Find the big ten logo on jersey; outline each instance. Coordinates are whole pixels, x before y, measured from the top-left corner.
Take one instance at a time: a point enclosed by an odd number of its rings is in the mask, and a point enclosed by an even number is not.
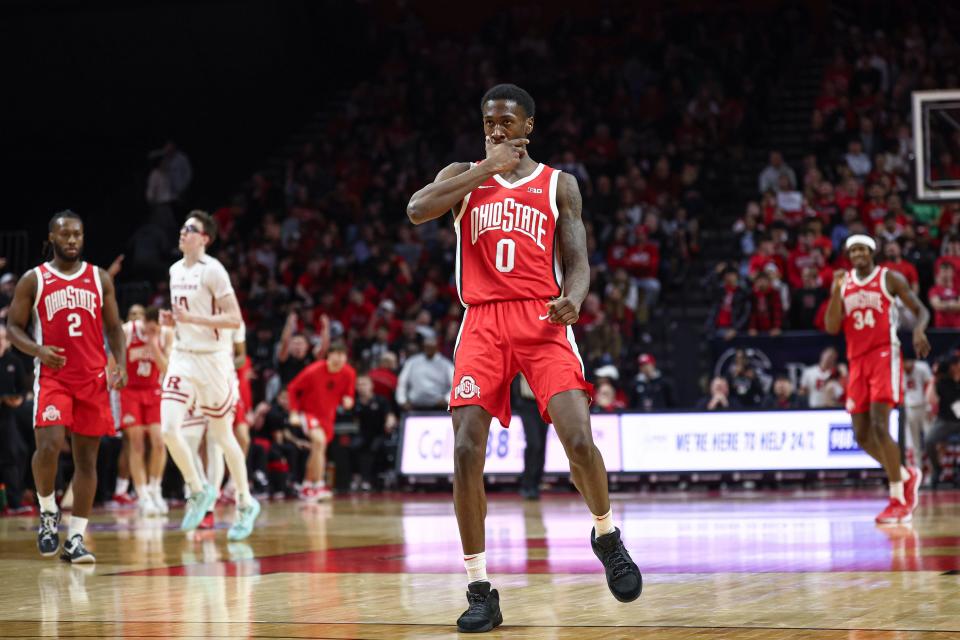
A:
[[[68,286],[44,295],[44,307],[46,311],[46,321],[52,321],[56,314],[63,310],[72,311],[79,309],[88,312],[92,318],[96,320],[97,293],[90,290]],[[82,320],[80,313],[69,313],[67,317],[68,323],[68,335],[75,337],[82,336],[81,326]]]

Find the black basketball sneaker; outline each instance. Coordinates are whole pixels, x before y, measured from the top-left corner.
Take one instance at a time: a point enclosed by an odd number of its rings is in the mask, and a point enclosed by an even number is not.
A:
[[[84,547],[82,534],[75,534],[64,544],[62,552],[60,556],[61,560],[75,564],[89,564],[95,562],[95,556]]]
[[[38,529],[38,547],[41,555],[49,557],[55,555],[59,549],[60,544],[58,532],[58,528],[61,517],[60,510],[53,512],[41,512],[40,517],[40,525]]]
[[[466,594],[469,606],[467,610],[460,616],[457,622],[458,632],[471,633],[487,632],[500,625],[503,620],[500,608],[498,591],[491,588],[491,584],[485,581],[470,583]]]
[[[615,598],[622,602],[630,602],[637,599],[642,591],[642,578],[639,568],[632,560],[621,539],[620,530],[616,529],[611,533],[596,537],[595,530],[591,529],[591,545],[595,554],[604,565],[608,587]]]

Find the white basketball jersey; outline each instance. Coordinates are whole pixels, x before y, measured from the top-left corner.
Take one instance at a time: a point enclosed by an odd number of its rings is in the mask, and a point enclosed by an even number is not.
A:
[[[184,304],[189,312],[208,317],[216,315],[220,312],[216,301],[234,292],[228,273],[220,262],[211,256],[205,256],[188,268],[183,258],[169,268],[171,305]],[[232,349],[232,332],[194,324],[178,323],[175,329],[174,349],[199,352],[212,352]]]
[[[234,345],[239,344],[244,344],[246,337],[246,328],[245,323],[242,319],[239,329],[225,329],[221,331],[229,336],[229,340],[226,341],[223,347],[230,355],[231,359],[233,359],[234,349]]]

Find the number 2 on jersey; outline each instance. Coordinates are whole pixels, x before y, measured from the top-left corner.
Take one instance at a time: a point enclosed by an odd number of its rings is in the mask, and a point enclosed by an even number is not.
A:
[[[515,253],[515,241],[509,238],[499,240],[496,246],[496,260],[495,264],[498,271],[504,273],[512,271],[514,267]]]
[[[865,327],[874,327],[876,323],[873,312],[870,308],[865,311],[857,310],[852,313],[854,325],[854,329],[861,330]]]
[[[82,336],[82,332],[81,328],[82,320],[79,313],[71,313],[67,315],[68,324],[68,335],[72,337],[78,337]]]

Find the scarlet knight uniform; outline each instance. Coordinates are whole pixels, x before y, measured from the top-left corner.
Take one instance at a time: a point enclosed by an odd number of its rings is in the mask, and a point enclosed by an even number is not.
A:
[[[153,358],[152,351],[143,332],[143,322],[139,320],[125,323],[123,327],[127,345],[127,362],[128,384],[121,392],[121,429],[133,426],[156,424],[160,424],[161,380],[160,370]]]
[[[236,400],[235,375],[232,357],[231,332],[194,324],[178,323],[175,328],[173,348],[162,387],[162,413],[169,411],[179,414],[174,422],[181,423],[188,409],[196,405],[195,412],[214,418],[222,418],[232,411]],[[217,300],[234,292],[229,277],[221,262],[210,256],[205,256],[188,267],[184,258],[170,267],[170,288],[172,305],[184,304],[188,311],[209,317],[217,313]]]
[[[512,183],[496,174],[467,195],[454,221],[457,240],[456,279],[460,299],[465,308],[454,356],[455,371],[449,406],[479,405],[507,427],[510,421],[510,382],[521,371],[534,392],[543,420],[552,422],[546,407],[550,399],[560,392],[579,388],[592,397],[592,386],[587,382],[571,326],[549,323],[547,303],[563,294],[563,277],[557,225],[558,217],[557,190],[560,171],[540,163],[531,174]]]
[[[73,275],[62,274],[47,262],[33,269],[37,280],[37,290],[33,308],[35,341],[39,344],[61,347],[67,364],[59,370],[50,369],[35,358],[35,401],[34,424],[36,428],[61,424],[78,435],[96,437],[113,434],[115,430],[106,376],[107,362],[103,338],[103,294],[99,268],[84,261]]]
[[[899,340],[897,336],[897,310],[894,297],[886,285],[887,268],[877,266],[866,279],[861,280],[853,269],[848,273],[841,290],[844,311],[843,328],[846,340],[849,371],[846,408],[852,414],[867,412],[871,403],[883,403],[893,406],[899,405],[902,397],[902,366]]]

